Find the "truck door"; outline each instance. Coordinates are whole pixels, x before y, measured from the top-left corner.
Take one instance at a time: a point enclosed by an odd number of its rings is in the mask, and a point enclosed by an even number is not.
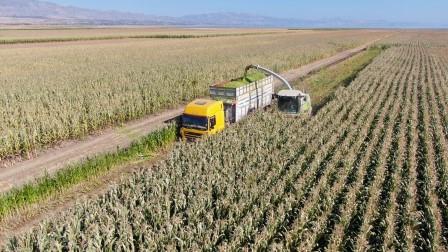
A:
[[[235,104],[224,104],[225,120],[226,122],[231,123],[235,122],[236,108]]]

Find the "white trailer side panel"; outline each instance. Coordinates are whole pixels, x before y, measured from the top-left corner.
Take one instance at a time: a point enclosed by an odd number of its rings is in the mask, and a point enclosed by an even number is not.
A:
[[[237,122],[253,111],[264,108],[272,103],[272,97],[274,90],[274,80],[272,76],[270,76],[263,79],[238,88],[227,88],[214,86],[210,87],[210,96],[214,99],[223,100],[227,107],[233,106],[233,109],[226,109],[226,113],[232,112],[234,115],[226,115],[226,118],[232,118],[231,122]]]

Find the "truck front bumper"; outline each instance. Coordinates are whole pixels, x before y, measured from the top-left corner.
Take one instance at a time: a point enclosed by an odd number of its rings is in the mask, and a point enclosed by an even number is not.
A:
[[[194,142],[200,140],[203,136],[207,135],[207,134],[196,132],[188,130],[182,130],[182,133],[181,133],[183,141]]]

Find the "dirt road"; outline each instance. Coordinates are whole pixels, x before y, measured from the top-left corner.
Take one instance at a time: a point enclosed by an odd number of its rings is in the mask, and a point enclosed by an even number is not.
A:
[[[23,185],[47,174],[52,174],[68,165],[73,164],[97,155],[114,151],[118,148],[126,148],[135,140],[150,133],[164,126],[166,121],[180,115],[183,110],[183,106],[175,109],[165,111],[158,114],[149,116],[140,120],[130,122],[123,126],[117,128],[106,130],[99,135],[92,136],[80,141],[73,141],[64,143],[56,148],[49,149],[30,160],[19,162],[13,165],[0,170],[0,193],[4,193],[13,188]],[[300,68],[288,71],[282,74],[289,82],[306,76],[311,73],[340,62],[356,54],[361,52],[377,40],[363,46],[342,52],[328,58],[311,63]],[[282,84],[276,82],[277,86]]]

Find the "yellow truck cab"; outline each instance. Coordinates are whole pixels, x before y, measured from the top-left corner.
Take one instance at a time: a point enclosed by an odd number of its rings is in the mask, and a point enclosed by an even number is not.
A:
[[[193,141],[200,138],[205,135],[212,135],[221,132],[225,127],[225,123],[224,106],[222,101],[218,101],[205,99],[197,99],[187,105],[181,118],[182,122],[181,135],[183,140],[191,140]]]

